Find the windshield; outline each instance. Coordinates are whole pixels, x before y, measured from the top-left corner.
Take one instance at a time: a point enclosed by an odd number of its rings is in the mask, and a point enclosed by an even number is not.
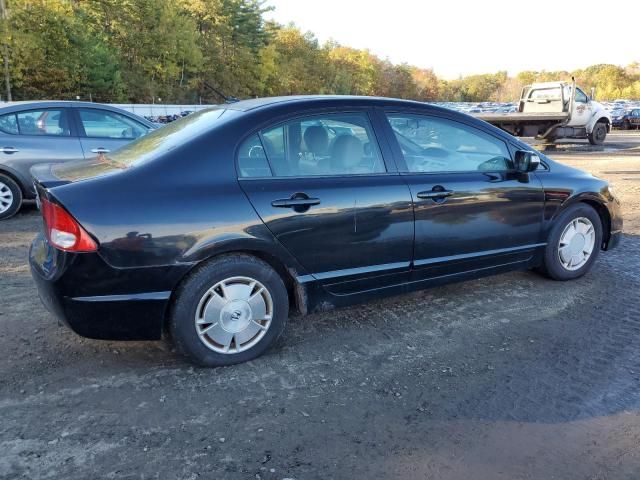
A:
[[[130,168],[147,162],[163,154],[172,150],[206,131],[210,130],[212,126],[228,116],[239,113],[221,107],[215,107],[194,113],[166,125],[126,145],[107,155],[101,153],[91,162],[86,161],[57,164],[52,167],[52,172],[55,177],[71,181],[75,181]]]

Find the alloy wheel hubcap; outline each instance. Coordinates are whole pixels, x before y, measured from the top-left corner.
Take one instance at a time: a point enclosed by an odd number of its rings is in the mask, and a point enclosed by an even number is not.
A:
[[[592,253],[595,246],[595,230],[591,220],[582,216],[571,221],[565,228],[561,234],[558,249],[559,260],[564,268],[571,271],[577,270],[587,263]]]
[[[265,286],[256,280],[248,277],[232,277],[219,282],[207,291],[199,302],[195,317],[195,326],[199,337],[205,346],[218,353],[229,354],[239,353],[255,346],[264,336],[270,327],[273,315],[273,303],[271,295]]]
[[[0,182],[0,213],[3,213],[9,209],[13,203],[13,194],[10,188],[4,183]]]

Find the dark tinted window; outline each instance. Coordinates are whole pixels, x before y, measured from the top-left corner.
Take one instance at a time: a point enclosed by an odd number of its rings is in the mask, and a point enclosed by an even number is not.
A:
[[[340,114],[322,115],[298,119],[262,131],[263,147],[275,176],[283,177],[298,176],[359,175],[384,173],[386,171],[378,145],[366,113],[354,113],[350,114]]]
[[[389,114],[388,119],[399,143],[409,172],[448,172],[493,171],[509,170],[510,165],[510,156],[506,144],[500,140],[476,129],[457,122],[434,117],[408,114]]]
[[[0,116],[0,131],[10,134],[17,134],[19,133],[16,115],[13,113],[9,114]]]
[[[26,135],[70,136],[70,125],[66,109],[42,109],[40,110],[34,110],[19,112],[16,113],[17,122],[19,134]]]
[[[238,152],[238,164],[240,177],[268,177],[272,175],[265,151],[258,135],[256,134],[246,139],[241,145]]]
[[[136,121],[124,115],[114,112],[96,109],[78,109],[81,122],[87,137],[100,138],[134,139],[142,136],[148,132],[148,128]]]

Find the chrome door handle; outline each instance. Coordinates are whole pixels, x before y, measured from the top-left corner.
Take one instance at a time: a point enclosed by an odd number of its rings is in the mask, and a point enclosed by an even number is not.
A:
[[[271,204],[274,207],[288,208],[295,207],[306,207],[320,204],[320,200],[317,198],[299,198],[297,199],[280,199],[272,201]]]
[[[19,149],[17,149],[14,147],[3,147],[2,150],[2,152],[7,154],[11,154],[19,152]]]
[[[452,195],[456,192],[449,190],[438,190],[434,191],[433,190],[429,191],[423,191],[418,193],[416,197],[423,199],[435,199],[447,197]]]
[[[109,153],[110,151],[110,150],[103,147],[99,147],[91,150],[92,153]]]

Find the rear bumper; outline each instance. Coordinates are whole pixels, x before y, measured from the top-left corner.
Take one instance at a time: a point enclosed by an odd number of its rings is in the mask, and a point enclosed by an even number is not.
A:
[[[87,338],[111,340],[156,340],[161,338],[164,319],[173,286],[178,280],[177,272],[173,269],[167,273],[166,268],[116,269],[106,264],[97,254],[71,254],[53,249],[41,233],[33,241],[30,252],[30,264],[32,276],[37,286],[40,297],[45,307],[74,332]]]

